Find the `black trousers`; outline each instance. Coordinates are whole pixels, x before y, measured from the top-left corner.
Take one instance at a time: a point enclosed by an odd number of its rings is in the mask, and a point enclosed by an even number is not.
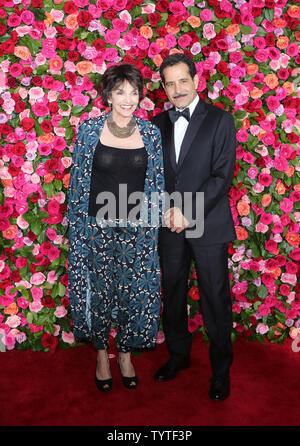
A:
[[[188,287],[188,278],[192,257],[194,258],[200,295],[200,301],[204,322],[210,341],[209,353],[213,376],[229,376],[229,369],[233,359],[233,352],[231,339],[232,323],[232,307],[230,291],[228,268],[228,243],[200,246],[190,239],[186,239],[183,233],[179,234],[173,233],[166,228],[161,230],[159,240],[159,250],[162,273],[162,278],[164,295],[163,300],[164,305],[162,318],[166,344],[172,360],[179,361],[189,356],[193,337],[188,330],[187,299]]]

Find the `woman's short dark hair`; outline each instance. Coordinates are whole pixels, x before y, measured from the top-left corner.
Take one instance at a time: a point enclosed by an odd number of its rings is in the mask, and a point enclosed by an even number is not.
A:
[[[108,106],[108,99],[110,98],[112,90],[117,89],[124,81],[128,81],[132,87],[137,88],[139,95],[139,102],[143,97],[143,78],[141,73],[139,69],[135,66],[131,64],[123,64],[121,65],[113,65],[108,68],[104,73],[102,77],[101,84],[100,89],[101,87],[102,101],[103,105]]]
[[[165,58],[160,66],[160,76],[163,84],[164,82],[165,84],[165,80],[163,72],[165,68],[176,65],[180,63],[185,63],[188,67],[190,75],[193,79],[197,73],[195,65],[192,59],[187,55],[183,53],[177,53],[170,55]]]

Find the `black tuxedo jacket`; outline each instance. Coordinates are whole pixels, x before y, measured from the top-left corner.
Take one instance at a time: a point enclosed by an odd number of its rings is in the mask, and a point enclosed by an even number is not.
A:
[[[170,194],[176,191],[182,193],[193,192],[192,199],[193,219],[196,215],[196,192],[204,192],[204,231],[201,237],[190,239],[192,243],[205,245],[228,242],[236,238],[235,230],[229,203],[228,193],[233,177],[236,155],[236,134],[233,116],[229,113],[215,106],[206,103],[200,99],[191,117],[181,148],[178,162],[176,164],[173,127],[167,110],[153,117],[152,121],[161,131],[164,160],[165,190]],[[174,239],[174,234],[167,228],[162,228],[160,235],[167,241],[169,236],[170,242]]]

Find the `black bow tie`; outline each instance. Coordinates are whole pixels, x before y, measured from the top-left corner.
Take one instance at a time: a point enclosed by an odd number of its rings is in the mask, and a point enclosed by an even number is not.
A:
[[[182,112],[174,110],[169,110],[169,116],[172,123],[175,123],[180,116],[184,117],[188,122],[190,119],[190,113],[189,108],[185,108]]]

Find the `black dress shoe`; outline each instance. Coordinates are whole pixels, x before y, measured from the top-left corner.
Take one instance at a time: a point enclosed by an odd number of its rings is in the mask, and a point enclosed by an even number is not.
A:
[[[222,401],[229,397],[230,393],[230,381],[229,377],[213,377],[211,380],[211,384],[209,393],[209,397],[213,400],[218,401]]]
[[[156,372],[155,377],[154,375],[155,380],[163,382],[164,381],[169,381],[175,378],[180,370],[184,370],[189,368],[190,366],[190,359],[188,358],[176,363],[174,360],[170,359]]]

